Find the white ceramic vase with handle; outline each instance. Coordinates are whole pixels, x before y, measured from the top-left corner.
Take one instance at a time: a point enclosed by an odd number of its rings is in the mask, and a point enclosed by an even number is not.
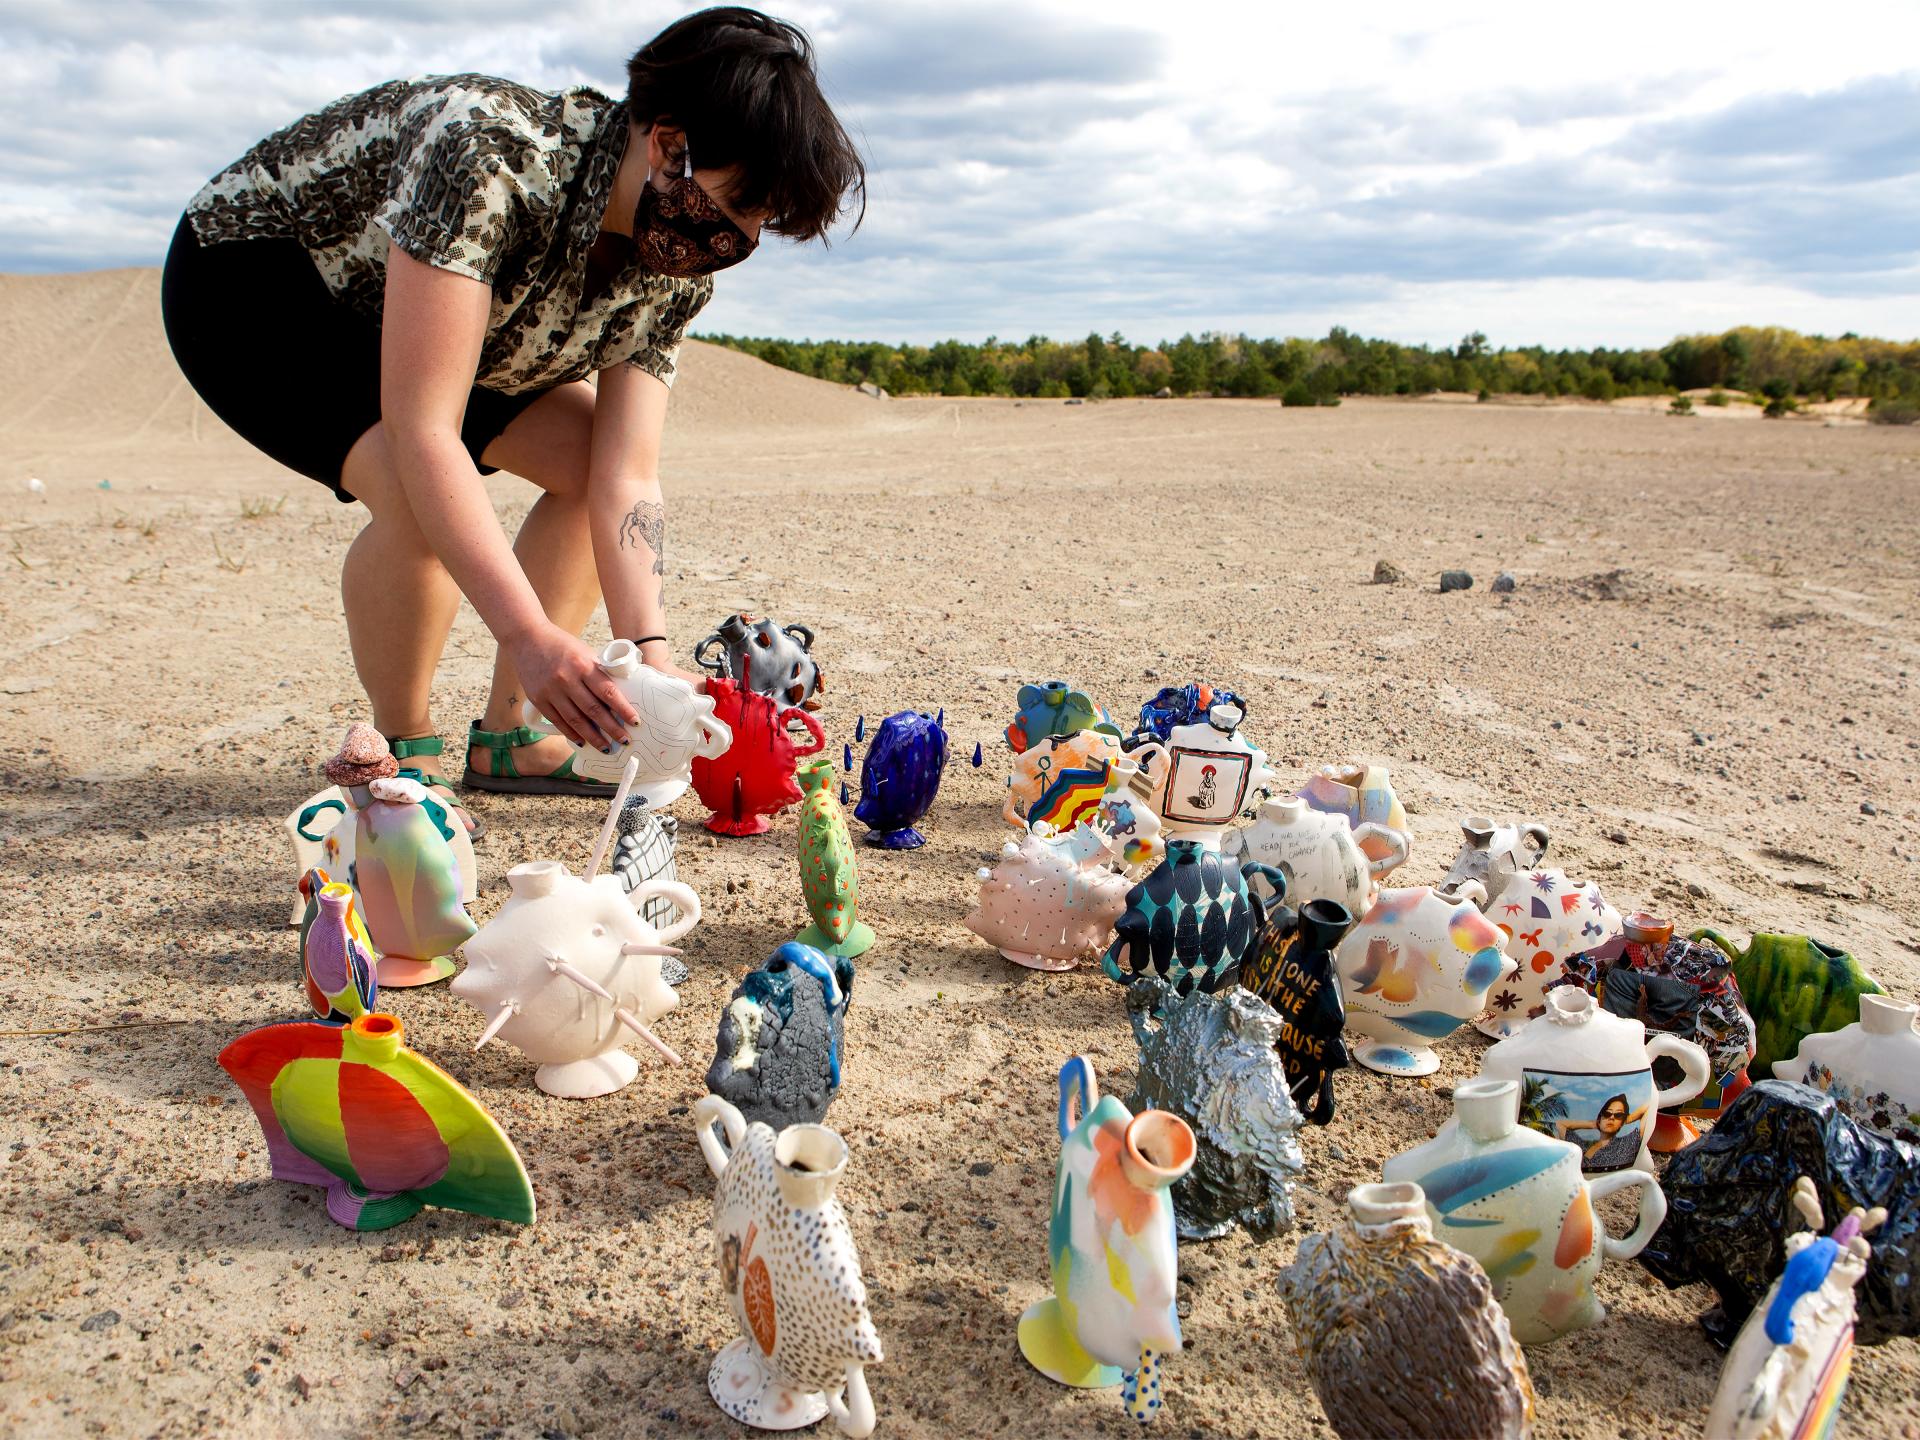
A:
[[[1377,893],[1379,879],[1405,861],[1409,844],[1405,833],[1371,821],[1353,827],[1344,816],[1317,811],[1299,796],[1271,797],[1260,804],[1254,822],[1244,829],[1228,832],[1222,848],[1237,859],[1257,861],[1284,871],[1288,877],[1286,900],[1296,909],[1316,899],[1333,900],[1355,916],[1365,915]],[[1369,853],[1369,847],[1379,852],[1378,859]]]
[[[1806,1035],[1793,1059],[1774,1062],[1774,1077],[1806,1084],[1832,1095],[1840,1109],[1859,1124],[1889,1137],[1920,1145],[1920,1033],[1914,1026],[1920,1007],[1882,994],[1859,995],[1860,1021],[1833,1032]]]

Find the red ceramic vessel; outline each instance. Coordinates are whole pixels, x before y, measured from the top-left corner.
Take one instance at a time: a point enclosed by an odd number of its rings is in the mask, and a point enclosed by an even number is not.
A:
[[[826,742],[819,722],[801,707],[785,705],[741,687],[733,680],[716,676],[706,681],[706,693],[715,701],[715,716],[733,729],[733,741],[728,750],[716,760],[692,759],[692,783],[701,801],[713,812],[704,823],[711,832],[729,836],[761,834],[770,828],[769,816],[802,799],[795,777],[797,759],[821,752]],[[788,727],[797,722],[804,727],[813,742],[806,748],[797,747]]]

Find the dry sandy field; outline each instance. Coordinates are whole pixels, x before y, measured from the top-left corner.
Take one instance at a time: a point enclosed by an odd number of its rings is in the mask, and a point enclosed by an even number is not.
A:
[[[1077,1051],[1124,1097],[1136,1062],[1119,989],[1091,970],[1053,977],[1015,970],[961,926],[979,867],[1003,842],[999,735],[1021,680],[1071,676],[1126,713],[1161,684],[1207,676],[1248,696],[1248,730],[1288,777],[1352,753],[1386,762],[1413,817],[1407,884],[1442,875],[1469,810],[1547,821],[1557,863],[1684,924],[1810,932],[1851,949],[1897,995],[1920,990],[1920,725],[1920,431],[1845,424],[1678,419],[1627,407],[1357,402],[1311,411],[1258,402],[875,401],[697,344],[687,352],[668,434],[669,617],[682,649],[741,607],[818,628],[831,750],[866,716],[944,705],[956,755],[921,852],[862,852],[862,909],[882,940],[858,965],[844,1089],[828,1117],[853,1149],[842,1187],[888,1357],[871,1375],[884,1436],[1128,1434],[1118,1399],[1054,1388],[1020,1361],[1014,1321],[1044,1291],[1057,1065]],[[591,1104],[546,1098],[506,1045],[471,1052],[480,1018],[440,987],[391,995],[412,1043],[468,1084],[509,1131],[533,1174],[541,1215],[529,1230],[434,1210],[386,1233],[352,1234],[326,1219],[319,1192],[272,1183],[258,1126],[214,1058],[237,1033],[302,1010],[281,816],[320,784],[316,769],[361,711],[335,588],[357,513],[236,442],[191,397],[160,339],[154,271],[0,281],[0,1152],[0,1431],[23,1435],[736,1435],[705,1394],[707,1356],[733,1334],[708,1257],[709,1180],[689,1125],[720,1009],[734,984],[802,922],[791,814],[760,838],[720,842],[688,823],[679,868],[706,901],[679,1007],[658,1028],[690,1060]],[[1274,1283],[1298,1235],[1182,1247],[1186,1351],[1169,1362],[1165,1435],[1329,1435],[1298,1361]],[[1541,1437],[1698,1436],[1720,1361],[1695,1324],[1709,1291],[1667,1292],[1630,1261],[1603,1271],[1604,1324],[1530,1352]],[[1417,1083],[1343,1071],[1336,1122],[1305,1135],[1304,1228],[1331,1224],[1348,1189],[1440,1125],[1487,1043],[1466,1032],[1441,1043],[1441,1072]],[[602,811],[590,801],[479,798],[482,921],[518,861],[584,858]],[[1839,1434],[1920,1437],[1920,1343],[1861,1351]],[[492,647],[467,610],[445,654],[436,719],[451,738],[479,708]],[[504,474],[488,484],[509,525],[530,493]],[[1473,590],[1439,595],[1438,573],[1469,568]],[[1369,584],[1376,558],[1397,563],[1408,584]]]

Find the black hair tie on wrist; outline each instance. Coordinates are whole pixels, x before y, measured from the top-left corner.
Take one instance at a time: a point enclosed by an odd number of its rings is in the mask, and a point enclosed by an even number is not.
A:
[[[636,639],[631,642],[637,648],[648,643],[657,642],[665,643],[668,637],[661,635],[652,635]]]

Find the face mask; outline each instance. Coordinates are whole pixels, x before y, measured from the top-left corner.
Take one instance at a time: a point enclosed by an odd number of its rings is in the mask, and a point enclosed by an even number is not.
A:
[[[649,174],[637,206],[633,228],[634,243],[643,265],[653,273],[680,278],[695,278],[737,264],[755,250],[758,240],[748,237],[692,178],[690,152],[683,148],[680,173],[664,192],[654,188]]]

